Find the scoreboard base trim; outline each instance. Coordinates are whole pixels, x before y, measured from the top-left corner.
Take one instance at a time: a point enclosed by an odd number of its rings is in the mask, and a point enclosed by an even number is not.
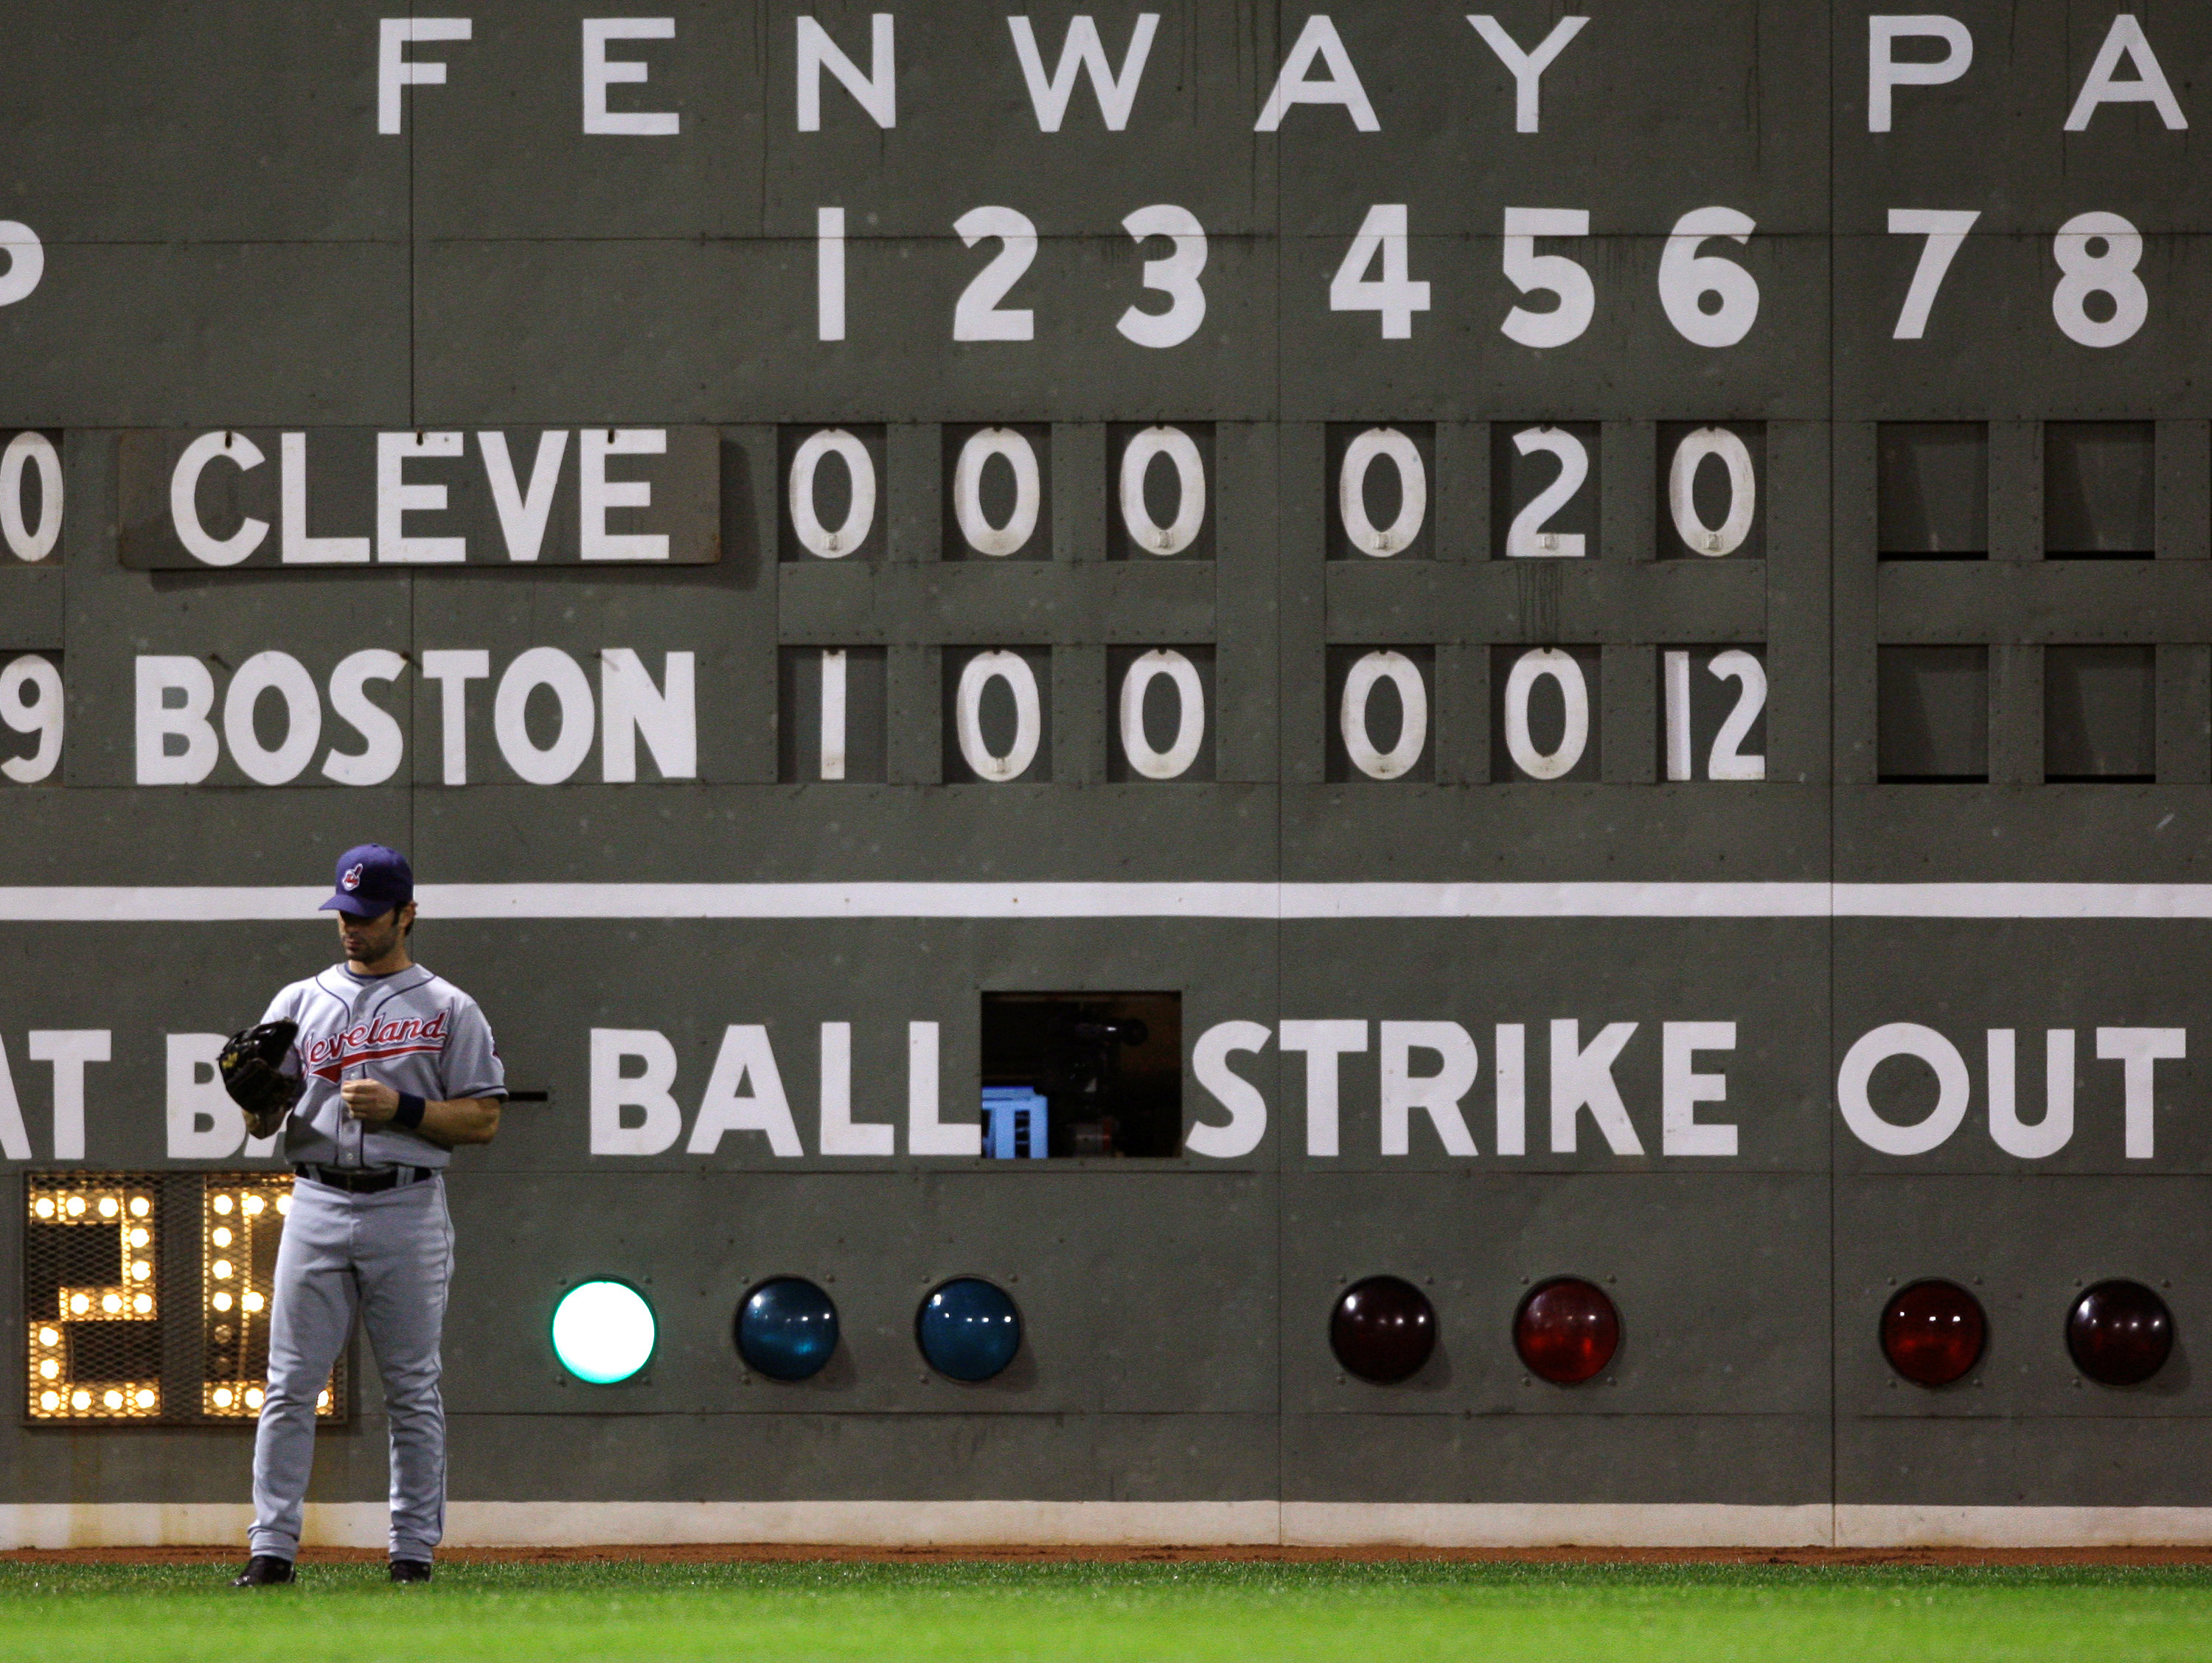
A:
[[[1776,1548],[2057,1548],[2212,1546],[2212,1508],[1643,1503],[1394,1503],[1250,1501],[1169,1502],[996,1500],[981,1501],[610,1502],[450,1502],[446,1546],[495,1548],[818,1544],[848,1547],[1158,1546]],[[252,1514],[245,1503],[0,1503],[0,1550],[242,1545]],[[306,1546],[376,1549],[385,1545],[389,1513],[384,1502],[310,1503],[306,1509]]]

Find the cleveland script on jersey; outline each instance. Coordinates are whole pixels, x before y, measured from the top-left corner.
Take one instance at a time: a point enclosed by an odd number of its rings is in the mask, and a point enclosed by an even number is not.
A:
[[[489,1025],[474,999],[419,964],[382,977],[363,976],[340,964],[281,990],[263,1020],[291,1020],[300,1030],[284,1070],[303,1079],[302,1098],[288,1120],[283,1155],[288,1161],[348,1167],[398,1165],[443,1168],[450,1152],[410,1130],[354,1120],[346,1116],[339,1089],[347,1079],[371,1078],[430,1101],[505,1096],[504,1072]]]

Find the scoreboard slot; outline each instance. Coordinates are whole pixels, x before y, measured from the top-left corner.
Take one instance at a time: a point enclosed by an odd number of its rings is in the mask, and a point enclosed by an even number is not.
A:
[[[1986,783],[1990,770],[1990,657],[1987,646],[1962,645],[1921,646],[1885,646],[1879,649],[1877,685],[1878,724],[1877,762],[1881,783]]]

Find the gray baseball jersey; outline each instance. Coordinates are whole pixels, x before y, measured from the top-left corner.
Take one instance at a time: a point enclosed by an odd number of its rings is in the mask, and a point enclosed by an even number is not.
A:
[[[283,1071],[304,1080],[303,1094],[288,1120],[283,1156],[289,1161],[347,1167],[394,1165],[444,1168],[450,1152],[406,1129],[351,1120],[345,1114],[339,1088],[347,1079],[373,1079],[428,1101],[505,1096],[504,1072],[488,1023],[473,998],[420,965],[380,977],[359,975],[340,964],[280,991],[262,1020],[290,1020],[300,1030]]]

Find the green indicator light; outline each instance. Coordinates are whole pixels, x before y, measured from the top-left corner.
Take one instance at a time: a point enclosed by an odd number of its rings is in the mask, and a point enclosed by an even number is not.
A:
[[[567,1292],[557,1303],[551,1323],[551,1341],[561,1364],[580,1380],[595,1384],[615,1384],[633,1377],[647,1365],[655,1345],[657,1326],[651,1307],[641,1294],[626,1284],[604,1279],[583,1283]]]

